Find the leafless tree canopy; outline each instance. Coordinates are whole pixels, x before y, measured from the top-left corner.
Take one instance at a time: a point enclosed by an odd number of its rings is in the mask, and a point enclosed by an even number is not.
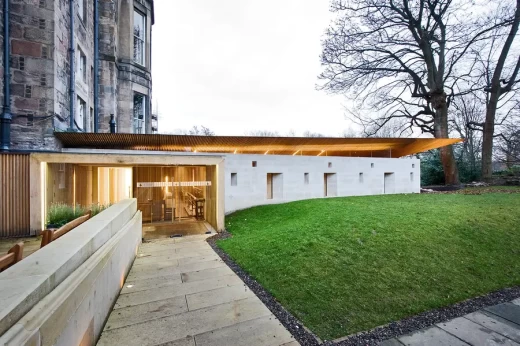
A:
[[[322,63],[325,69],[320,76],[322,89],[335,93],[345,93],[355,100],[355,109],[350,110],[352,116],[368,131],[375,134],[389,122],[397,120],[402,126],[401,131],[417,129],[424,133],[429,133],[438,138],[449,137],[448,110],[454,98],[470,92],[477,76],[474,67],[476,62],[472,54],[473,48],[497,34],[496,30],[511,24],[511,18],[507,16],[489,15],[485,13],[499,14],[501,6],[499,1],[489,1],[485,3],[486,11],[473,10],[479,6],[472,1],[463,0],[332,0],[331,10],[337,13],[337,18],[327,31],[323,44]],[[458,175],[451,148],[440,150],[447,183],[458,183]]]

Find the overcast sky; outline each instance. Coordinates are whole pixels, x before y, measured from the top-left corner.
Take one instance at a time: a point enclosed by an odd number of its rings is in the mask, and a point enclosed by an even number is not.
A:
[[[321,49],[320,40],[332,17],[327,0],[155,0],[155,24],[153,28],[153,104],[158,104],[160,116],[159,127],[160,132],[173,132],[178,129],[187,129],[195,125],[203,125],[213,130],[218,135],[242,135],[253,130],[266,130],[277,131],[283,134],[293,130],[298,136],[307,130],[335,137],[348,128],[350,123],[344,116],[344,98],[316,90],[317,77],[321,69],[319,59]]]

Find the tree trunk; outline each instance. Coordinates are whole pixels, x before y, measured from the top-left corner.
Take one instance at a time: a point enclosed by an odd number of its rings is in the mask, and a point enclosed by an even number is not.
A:
[[[490,96],[486,111],[486,117],[483,129],[482,154],[482,181],[489,182],[492,178],[492,160],[493,146],[494,128],[495,116],[498,103],[499,95],[499,91],[495,92],[491,92]]]
[[[458,168],[456,162],[454,154],[452,145],[444,147],[440,149],[441,162],[442,162],[446,185],[460,185]],[[449,138],[448,131],[448,112],[446,103],[445,102],[440,105],[440,107],[435,109],[435,113],[434,132],[435,138]]]

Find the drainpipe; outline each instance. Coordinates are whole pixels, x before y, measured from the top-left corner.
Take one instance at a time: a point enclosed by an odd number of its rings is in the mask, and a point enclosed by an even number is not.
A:
[[[10,126],[12,118],[10,100],[10,64],[9,60],[10,56],[10,48],[9,41],[10,37],[9,28],[9,0],[4,0],[4,15],[3,19],[4,33],[4,90],[3,109],[0,118],[0,151],[8,151],[10,148]]]
[[[111,114],[110,116],[109,125],[110,129],[110,133],[116,133],[116,123],[114,115],[115,114]]]
[[[94,125],[93,132],[96,133],[98,132],[99,110],[99,4],[98,0],[94,0],[94,82],[93,80],[94,88]]]
[[[69,131],[74,132],[74,120],[75,90],[75,58],[74,27],[75,23],[74,18],[74,0],[69,0],[69,5],[70,27],[70,44],[69,48],[70,58],[70,80],[69,93],[70,97],[69,112],[70,113],[69,120]]]

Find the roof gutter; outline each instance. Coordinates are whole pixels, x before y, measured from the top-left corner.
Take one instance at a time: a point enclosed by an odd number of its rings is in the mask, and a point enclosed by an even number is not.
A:
[[[10,151],[10,133],[12,116],[11,112],[10,97],[10,46],[9,41],[10,37],[9,26],[9,0],[4,0],[3,32],[4,38],[4,60],[3,58],[4,66],[4,81],[3,89],[4,94],[3,101],[3,108],[0,117],[0,151]]]

